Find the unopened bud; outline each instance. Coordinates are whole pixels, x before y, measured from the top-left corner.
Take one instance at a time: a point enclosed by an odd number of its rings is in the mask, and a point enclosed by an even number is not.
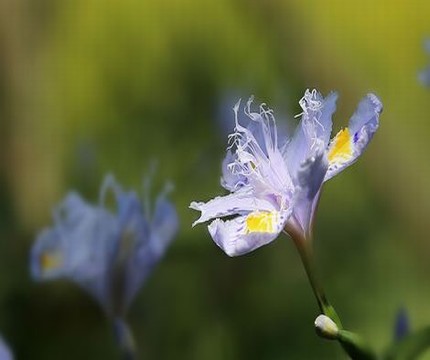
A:
[[[339,330],[338,327],[334,321],[325,315],[320,315],[315,319],[315,323],[314,323],[316,331],[318,335],[324,338],[333,340],[338,338],[338,334]]]

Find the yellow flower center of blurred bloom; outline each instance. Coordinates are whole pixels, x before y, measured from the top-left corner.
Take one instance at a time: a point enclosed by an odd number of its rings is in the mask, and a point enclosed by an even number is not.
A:
[[[274,233],[276,228],[276,224],[278,220],[277,212],[253,212],[247,216],[246,223],[246,233],[252,233],[256,232],[267,233]]]
[[[40,263],[41,267],[44,271],[48,271],[56,268],[62,265],[62,258],[61,254],[57,253],[43,253],[40,257]]]
[[[335,137],[332,144],[328,155],[328,159],[330,163],[341,161],[349,160],[352,156],[353,147],[352,146],[352,141],[350,133],[348,127],[339,131]]]

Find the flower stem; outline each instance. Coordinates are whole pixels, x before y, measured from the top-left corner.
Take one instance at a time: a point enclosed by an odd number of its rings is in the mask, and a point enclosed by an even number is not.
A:
[[[113,320],[113,325],[114,335],[118,345],[121,352],[121,358],[124,360],[137,360],[137,354],[135,342],[133,334],[130,328],[125,320],[121,318],[117,318]]]
[[[301,259],[310,284],[313,292],[318,304],[320,311],[324,314],[330,318],[335,322],[339,329],[342,329],[341,321],[334,308],[329,302],[326,296],[323,288],[319,280],[316,275],[315,266],[312,247],[310,246],[311,242],[309,239],[305,239],[302,235],[296,232],[289,229],[288,234],[293,240],[299,253]]]

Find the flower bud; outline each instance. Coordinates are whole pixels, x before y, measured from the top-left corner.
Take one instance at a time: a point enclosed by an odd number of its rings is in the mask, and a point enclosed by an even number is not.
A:
[[[339,330],[338,327],[334,321],[325,315],[319,315],[316,319],[314,324],[317,334],[322,337],[328,339],[333,340],[338,338],[338,334]]]

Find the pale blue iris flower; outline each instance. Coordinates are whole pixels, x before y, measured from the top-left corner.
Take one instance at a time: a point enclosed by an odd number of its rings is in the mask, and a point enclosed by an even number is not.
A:
[[[78,193],[70,192],[53,212],[54,225],[44,230],[39,234],[31,252],[31,273],[36,280],[48,280],[62,278],[70,279],[82,287],[98,300],[109,316],[122,317],[145,280],[163,255],[178,229],[178,216],[173,206],[166,198],[166,191],[159,195],[151,212],[148,197],[144,206],[138,195],[133,191],[124,191],[112,176],[107,176],[102,186],[99,203],[95,205],[88,204]],[[107,198],[110,192],[113,196],[116,209],[112,212],[107,206]]]
[[[325,182],[356,161],[365,149],[379,126],[379,116],[382,110],[382,104],[374,94],[369,94],[359,103],[358,108],[351,118],[348,127],[342,130],[331,140],[332,116],[336,108],[337,93],[331,93],[325,98],[315,90],[307,90],[299,103],[302,109],[301,120],[293,137],[281,136],[277,130],[276,122],[272,111],[262,104],[257,112],[252,109],[252,97],[242,109],[249,121],[244,126],[240,119],[240,101],[234,106],[235,120],[235,131],[229,136],[230,144],[222,169],[221,185],[231,193],[205,202],[192,202],[190,207],[201,212],[201,217],[192,225],[212,220],[208,227],[209,232],[216,244],[230,256],[235,256],[245,254],[273,241],[284,230],[297,238],[308,239],[312,238],[312,226],[321,188]]]
[[[420,82],[425,86],[430,87],[430,65],[418,73],[418,77]],[[429,54],[430,56],[430,39],[426,39],[424,43],[424,48],[428,55]]]

